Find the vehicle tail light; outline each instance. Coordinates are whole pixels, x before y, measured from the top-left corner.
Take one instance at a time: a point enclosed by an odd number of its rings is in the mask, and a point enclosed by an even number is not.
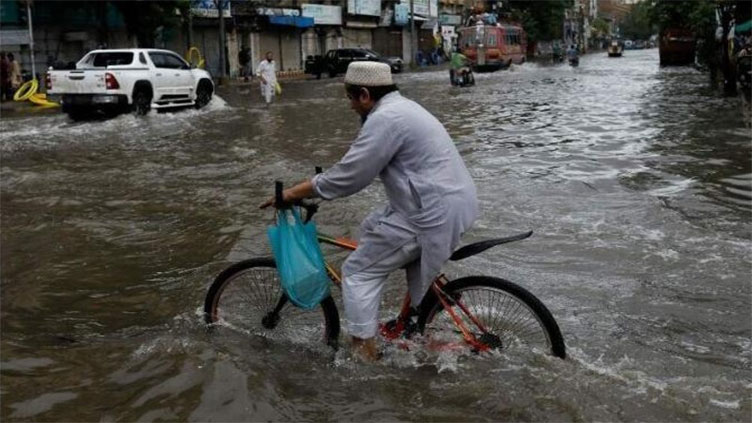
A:
[[[45,78],[45,84],[46,90],[51,90],[52,88],[52,83],[50,74],[48,73]]]
[[[119,89],[120,87],[118,82],[114,75],[108,72],[109,73],[105,73],[105,79],[106,89]]]

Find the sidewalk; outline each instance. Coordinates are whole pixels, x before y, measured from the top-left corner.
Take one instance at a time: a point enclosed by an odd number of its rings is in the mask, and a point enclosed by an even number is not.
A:
[[[0,103],[0,116],[1,116],[7,113],[13,113],[29,111],[37,107],[35,104],[29,101],[19,101],[7,100]]]

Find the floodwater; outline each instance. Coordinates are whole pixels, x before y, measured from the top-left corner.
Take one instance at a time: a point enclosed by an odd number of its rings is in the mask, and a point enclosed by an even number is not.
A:
[[[224,88],[206,109],[74,123],[58,112],[7,114],[0,120],[2,325],[1,368],[2,421],[259,421],[263,420],[436,421],[749,421],[752,416],[752,218],[751,119],[742,98],[723,98],[707,86],[707,75],[690,68],[659,68],[657,50],[627,51],[623,58],[609,59],[604,52],[583,57],[578,68],[528,63],[506,71],[478,75],[475,88],[450,88],[445,70],[397,75],[403,94],[421,103],[446,125],[478,185],[482,214],[465,242],[535,230],[535,236],[447,266],[448,275],[490,274],[518,282],[542,299],[559,322],[570,354],[564,361],[539,352],[481,355],[389,349],[383,362],[368,366],[352,361],[346,347],[335,354],[319,346],[230,330],[206,332],[200,309],[210,281],[231,262],[269,253],[264,232],[273,215],[256,207],[273,192],[275,178],[292,183],[311,175],[315,165],[330,166],[345,152],[359,125],[344,96],[341,78],[286,83],[280,102],[266,110],[255,85]],[[368,210],[384,200],[383,188],[376,184],[355,196],[322,205],[317,224],[327,233],[352,236]],[[394,316],[405,289],[399,274],[389,283],[382,311],[384,319]]]

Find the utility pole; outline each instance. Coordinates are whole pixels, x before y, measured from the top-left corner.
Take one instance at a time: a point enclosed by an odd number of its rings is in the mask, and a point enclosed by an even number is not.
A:
[[[223,13],[224,5],[228,0],[214,0],[215,4],[217,7],[219,15],[219,39],[220,49],[219,53],[220,67],[219,65],[220,73],[220,81],[222,81],[227,75],[225,51],[226,40],[224,16]]]
[[[31,62],[32,70],[32,79],[36,79],[35,63],[33,31],[32,24],[31,4],[30,0],[27,4],[28,29],[29,33],[30,47]]]
[[[409,63],[415,68],[415,59],[417,52],[417,42],[415,34],[414,4],[414,0],[410,0],[410,43],[411,55]]]
[[[188,24],[188,35],[187,33],[188,44],[187,49],[190,49],[193,45],[193,13],[190,7],[188,9]]]

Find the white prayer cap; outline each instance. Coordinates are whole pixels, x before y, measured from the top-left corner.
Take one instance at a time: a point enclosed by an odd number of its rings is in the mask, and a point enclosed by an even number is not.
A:
[[[352,63],[348,66],[344,81],[346,84],[370,87],[394,85],[393,84],[390,66],[384,63],[369,61],[357,61]]]

